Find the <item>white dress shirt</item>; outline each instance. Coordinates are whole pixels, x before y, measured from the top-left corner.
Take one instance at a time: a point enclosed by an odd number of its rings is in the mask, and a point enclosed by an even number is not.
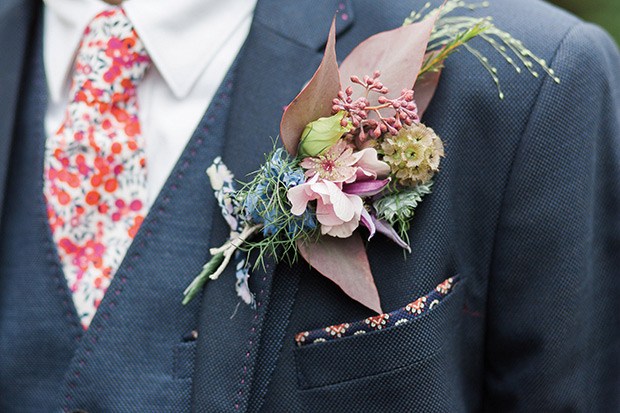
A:
[[[122,6],[144,44],[153,63],[137,90],[142,134],[146,142],[149,207],[153,203],[198,124],[246,38],[249,31],[256,0],[125,0]],[[45,7],[44,24],[44,63],[49,93],[48,105],[45,118],[46,136],[54,135],[63,122],[69,98],[69,90],[75,55],[84,30],[95,15],[114,6],[99,0],[44,0]]]

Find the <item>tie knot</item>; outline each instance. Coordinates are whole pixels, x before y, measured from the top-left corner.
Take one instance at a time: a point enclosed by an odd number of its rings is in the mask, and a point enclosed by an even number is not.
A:
[[[72,85],[72,95],[75,101],[80,101],[88,103],[110,103],[127,100],[134,95],[136,87],[143,77],[150,63],[150,59],[144,46],[122,8],[116,8],[99,13],[86,28],[78,51]]]

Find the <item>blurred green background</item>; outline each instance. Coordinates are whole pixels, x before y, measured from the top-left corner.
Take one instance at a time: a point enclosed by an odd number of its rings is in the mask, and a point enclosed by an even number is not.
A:
[[[551,2],[579,16],[583,19],[598,24],[604,28],[615,38],[617,43],[620,44],[620,0],[548,0]]]

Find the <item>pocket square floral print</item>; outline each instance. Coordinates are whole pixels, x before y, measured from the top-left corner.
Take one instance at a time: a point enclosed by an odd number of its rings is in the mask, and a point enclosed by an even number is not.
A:
[[[411,13],[401,28],[376,34],[360,44],[338,65],[335,48],[335,17],[330,30],[322,62],[309,83],[285,109],[280,126],[280,135],[284,148],[278,148],[266,157],[266,162],[240,190],[227,192],[222,213],[227,222],[234,216],[229,239],[222,247],[210,249],[212,258],[186,290],[184,303],[190,302],[208,279],[216,279],[234,256],[237,263],[237,293],[246,303],[253,304],[251,292],[247,290],[250,264],[247,258],[249,251],[256,250],[254,266],[260,265],[266,256],[293,261],[300,255],[317,271],[338,285],[346,295],[380,314],[382,309],[366,252],[366,244],[379,233],[410,253],[408,233],[416,207],[430,191],[445,149],[441,138],[420,120],[434,95],[445,60],[461,46],[478,58],[495,82],[503,98],[496,71],[488,59],[470,45],[469,40],[479,37],[488,43],[519,72],[518,59],[535,77],[534,62],[553,77],[553,71],[517,40],[493,25],[488,18],[446,16],[457,8],[473,9],[477,7],[458,0],[448,0],[440,7],[432,10],[428,4],[419,12]],[[218,198],[221,177],[208,173]]]
[[[302,346],[355,335],[363,334],[384,329],[395,327],[420,317],[427,312],[431,310],[450,294],[459,281],[459,275],[448,279],[437,286],[433,291],[398,310],[388,313],[382,314],[352,323],[347,323],[326,327],[318,330],[302,332],[296,335],[295,340],[297,346]]]

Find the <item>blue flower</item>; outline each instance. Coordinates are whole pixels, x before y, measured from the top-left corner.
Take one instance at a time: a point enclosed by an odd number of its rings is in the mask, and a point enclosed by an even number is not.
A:
[[[247,213],[254,223],[264,223],[263,232],[264,236],[274,235],[282,229],[286,229],[287,236],[292,239],[304,232],[316,228],[315,216],[309,208],[300,216],[295,216],[290,213],[290,205],[286,196],[288,189],[305,182],[305,177],[302,168],[293,169],[286,153],[281,147],[275,151],[270,159],[261,168],[255,184],[246,197],[244,204]]]

